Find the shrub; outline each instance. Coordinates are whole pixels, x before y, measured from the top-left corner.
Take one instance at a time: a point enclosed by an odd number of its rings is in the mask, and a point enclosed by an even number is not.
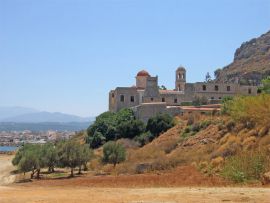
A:
[[[269,167],[269,157],[267,157],[266,153],[262,152],[248,152],[244,153],[238,154],[237,155],[230,157],[229,157],[225,160],[225,164],[223,169],[221,173],[221,175],[235,182],[243,182],[249,180],[259,180],[261,176]]]
[[[145,132],[136,137],[135,136],[135,141],[136,141],[141,145],[139,146],[143,146],[151,142],[154,138],[154,136],[148,131],[146,132]]]
[[[91,148],[97,148],[104,144],[106,139],[101,132],[97,131],[94,131],[96,132],[92,135],[94,136],[89,136],[87,141],[89,144]]]
[[[139,120],[131,120],[120,123],[117,127],[117,131],[121,138],[129,138],[131,139],[138,135],[139,135],[145,131],[145,126],[143,122]]]
[[[115,168],[116,164],[120,163],[124,161],[125,161],[126,157],[126,151],[122,144],[115,142],[111,141],[107,143],[103,146],[103,162],[105,163],[109,163],[114,165]]]
[[[229,113],[231,116],[235,121],[239,121],[245,124],[249,123],[250,124],[254,123],[259,125],[262,126],[267,126],[270,122],[270,95],[268,94],[262,94],[258,96],[237,97],[235,98],[229,108]]]
[[[146,130],[151,132],[151,134],[155,137],[159,136],[161,133],[166,132],[166,131],[174,126],[174,121],[172,117],[170,115],[166,114],[158,114],[158,115],[149,119],[147,125]]]
[[[236,124],[235,123],[233,120],[229,120],[225,125],[228,131],[232,131],[234,128]]]
[[[108,112],[103,113],[101,114],[97,117],[95,122],[87,129],[88,139],[86,139],[88,143],[89,143],[91,147],[96,148],[100,146],[106,141],[111,141],[122,138],[133,138],[138,135],[145,131],[145,126],[143,122],[139,120],[136,120],[136,119],[132,110],[130,109],[125,108],[116,113]]]

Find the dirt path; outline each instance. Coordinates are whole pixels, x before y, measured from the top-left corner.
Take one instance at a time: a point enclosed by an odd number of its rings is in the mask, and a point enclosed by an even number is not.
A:
[[[0,155],[0,185],[6,185],[11,183],[15,181],[15,175],[11,175],[10,172],[15,169],[14,168],[11,163],[13,156],[7,155]]]
[[[84,203],[88,202],[93,203],[181,203],[203,202],[207,203],[224,202],[248,202],[269,203],[270,197],[270,189],[262,188],[185,188],[187,187],[179,188],[135,188],[131,189],[125,188],[98,188],[76,187],[75,188],[69,187],[65,188],[53,187],[53,188],[14,186],[10,187],[2,187],[0,189],[0,202],[3,203],[67,203]]]

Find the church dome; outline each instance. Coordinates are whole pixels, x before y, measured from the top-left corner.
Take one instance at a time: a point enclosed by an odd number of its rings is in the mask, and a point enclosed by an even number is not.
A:
[[[186,71],[186,69],[182,66],[181,66],[177,68],[177,71]]]
[[[147,71],[143,70],[141,72],[140,70],[137,74],[137,78],[139,76],[147,77],[150,77],[150,75]]]

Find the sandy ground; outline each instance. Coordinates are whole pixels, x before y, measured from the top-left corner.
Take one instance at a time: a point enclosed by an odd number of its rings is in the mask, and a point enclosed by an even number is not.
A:
[[[0,155],[0,185],[6,185],[11,183],[15,181],[15,175],[11,175],[10,172],[15,169],[12,165],[11,161],[12,161],[13,156],[7,155]]]
[[[248,188],[226,187],[213,187],[212,183],[217,183],[217,180],[208,180],[211,187],[202,187],[204,186],[190,187],[194,179],[204,182],[207,181],[187,168],[181,169],[171,174],[165,175],[147,175],[115,177],[81,177],[72,179],[48,180],[35,181],[31,183],[12,183],[16,178],[10,174],[10,170],[14,170],[10,162],[12,158],[11,156],[0,156],[0,185],[0,203],[84,203],[88,202],[93,203],[176,203],[203,202],[207,203],[224,202],[247,202],[270,203],[270,188]],[[170,176],[180,176],[176,179],[182,180],[185,175],[188,177],[183,182],[188,185],[179,187],[177,181],[176,183]],[[153,187],[156,183],[160,183],[162,185]],[[164,183],[164,178],[171,181]],[[192,173],[194,178],[188,178]],[[131,185],[135,182],[140,184],[135,185]],[[150,185],[145,183],[153,181]],[[188,169],[191,174],[186,174]],[[173,188],[168,186],[172,184]]]
[[[54,188],[25,187],[18,186],[14,187],[0,187],[0,202],[5,203],[75,203],[79,202],[84,203],[88,202],[93,203],[176,203],[203,202],[207,203],[222,202],[247,202],[270,203],[270,189],[256,188],[188,188],[184,187],[180,188],[131,188],[133,189],[125,188],[94,188],[80,187]]]

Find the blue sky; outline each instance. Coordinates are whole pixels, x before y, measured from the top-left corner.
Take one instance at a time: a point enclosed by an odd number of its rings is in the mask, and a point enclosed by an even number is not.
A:
[[[211,72],[232,62],[234,52],[243,42],[259,36],[270,29],[270,0],[165,0],[31,0],[0,0],[0,106],[24,106],[52,112],[56,111],[74,114],[82,116],[94,116],[108,109],[108,91],[117,86],[132,86],[135,82],[134,77],[139,70],[146,69],[153,75],[159,75],[159,83],[173,89],[174,83],[174,71],[180,64],[187,68],[187,78],[189,82],[202,81],[207,71]]]

